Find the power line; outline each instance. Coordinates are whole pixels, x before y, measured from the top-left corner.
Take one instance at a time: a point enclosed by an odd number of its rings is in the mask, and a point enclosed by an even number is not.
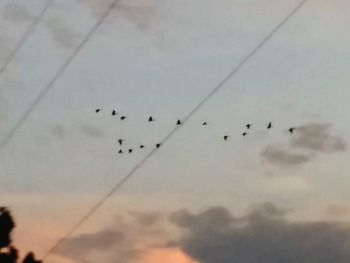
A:
[[[46,4],[38,16],[34,18],[34,19],[32,23],[28,29],[19,41],[15,47],[7,57],[4,62],[0,69],[0,75],[2,75],[6,70],[9,65],[13,60],[16,56],[19,51],[24,45],[30,36],[34,31],[36,27],[42,19],[45,14],[55,0],[50,0],[46,2]]]
[[[265,44],[273,37],[275,33],[287,23],[293,15],[294,15],[305,5],[308,0],[303,0],[275,27],[273,29],[247,56],[246,55],[243,59],[223,80],[216,85],[214,89],[195,106],[183,120],[184,124],[212,97],[226,84],[228,80],[232,78]],[[131,171],[124,177],[94,205],[65,235],[56,242],[56,244],[49,249],[44,256],[43,259],[45,259],[49,256],[63,243],[83,224],[100,208],[101,208],[106,201],[119,189],[149,160],[158,149],[155,148],[147,154],[141,161],[137,163]],[[166,137],[162,140],[162,144],[166,143],[182,126],[176,126],[173,130],[172,129]]]
[[[9,141],[13,138],[17,131],[25,122],[37,106],[41,101],[54,86],[56,82],[61,76],[65,71],[66,69],[80,52],[85,45],[91,38],[96,31],[98,29],[114,8],[118,1],[119,0],[114,0],[96,23],[84,38],[71,55],[66,61],[60,68],[53,78],[40,92],[30,105],[29,107],[23,114],[9,132],[5,135],[4,139],[0,142],[0,151],[2,151]]]

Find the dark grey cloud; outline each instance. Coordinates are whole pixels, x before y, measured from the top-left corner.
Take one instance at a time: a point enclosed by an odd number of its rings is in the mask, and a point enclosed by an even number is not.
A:
[[[121,263],[133,263],[148,250],[153,248],[164,247],[170,236],[164,230],[164,226],[161,220],[165,218],[160,212],[146,212],[134,211],[117,214],[115,217],[115,224],[110,226],[102,227],[101,230],[91,233],[78,235],[69,239],[55,252],[56,254],[72,260],[75,262],[92,263],[100,261],[102,257],[106,262]]]
[[[71,49],[76,48],[79,43],[80,38],[81,40],[81,35],[76,32],[71,28],[65,25],[60,19],[56,18],[55,18],[48,21],[47,24],[48,27],[55,43],[59,45],[59,46],[67,49]]]
[[[14,22],[24,22],[31,21],[35,18],[34,17],[25,7],[12,3],[7,5],[3,8],[3,10],[2,14],[4,19]]]
[[[330,130],[331,126],[330,124],[314,123],[310,123],[306,125],[298,127],[296,130],[295,137],[292,138],[290,143],[293,147],[306,149],[318,152],[330,153],[334,152],[345,151],[347,147],[346,146],[345,140],[338,136],[331,134]]]
[[[85,124],[80,127],[80,131],[84,134],[90,136],[90,137],[99,138],[103,137],[105,135],[103,131],[100,129],[90,125]]]
[[[295,166],[303,164],[307,162],[308,162],[314,158],[314,155],[310,154],[301,154],[291,153],[273,146],[268,146],[261,152],[261,156],[262,158],[270,163],[280,166]]]
[[[85,255],[94,251],[107,251],[114,247],[114,246],[123,243],[124,237],[122,233],[117,231],[109,230],[105,230],[96,233],[88,234],[83,234],[72,238],[66,241],[58,251],[59,254],[64,254],[65,257],[75,260],[78,260],[84,262],[89,262],[81,255]]]
[[[180,228],[184,230],[184,234],[178,242],[171,244],[181,247],[184,252],[201,263],[230,263],[234,262],[245,263],[328,263],[332,262],[343,263],[350,261],[350,230],[348,226],[329,222],[292,222],[286,219],[286,213],[270,204],[266,204],[254,210],[243,217],[235,218],[225,207],[212,209],[202,213],[194,214],[187,211],[178,212],[170,216],[170,220]]]
[[[311,161],[316,158],[318,154],[329,154],[346,151],[347,147],[345,140],[339,136],[333,135],[330,130],[333,125],[321,123],[310,123],[303,126],[297,127],[289,142],[289,148],[278,145],[271,145],[264,148],[260,155],[263,160],[267,161],[271,164],[287,168],[298,166]]]
[[[139,257],[148,251],[157,248],[179,248],[187,255],[200,263],[230,263],[234,262],[247,263],[278,263],[282,262],[291,263],[345,263],[350,262],[350,226],[336,221],[328,222],[293,221],[288,219],[288,210],[279,208],[269,202],[255,207],[243,216],[235,216],[225,207],[212,207],[203,212],[195,213],[188,210],[179,210],[166,216],[159,212],[142,212],[136,211],[117,214],[114,225],[102,228],[94,233],[83,234],[70,238],[56,253],[77,262],[90,263],[102,258],[107,262],[120,263],[131,263],[138,262]],[[174,227],[180,230],[178,234],[172,235]],[[170,233],[164,230],[171,228]]]

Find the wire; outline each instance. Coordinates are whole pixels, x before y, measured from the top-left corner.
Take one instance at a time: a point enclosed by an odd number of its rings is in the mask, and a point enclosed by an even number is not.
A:
[[[49,0],[44,7],[38,16],[34,18],[33,22],[12,51],[7,57],[4,62],[0,69],[0,75],[2,75],[6,70],[9,65],[13,60],[16,56],[19,51],[24,45],[30,36],[34,31],[36,27],[42,19],[46,12],[51,6],[55,0]]]
[[[37,106],[47,94],[54,86],[56,82],[61,76],[65,71],[66,69],[71,63],[83,48],[87,42],[91,39],[92,36],[101,25],[108,16],[115,6],[119,0],[114,0],[107,9],[97,22],[88,33],[74,51],[71,55],[66,61],[60,68],[51,81],[47,84],[45,88],[41,90],[37,97],[33,101],[27,110],[23,114],[9,132],[5,135],[4,139],[0,143],[0,151],[2,151],[9,141],[13,138],[17,131],[25,122]]]
[[[191,118],[201,107],[223,87],[226,82],[230,79],[253,57],[273,36],[281,27],[286,24],[291,17],[295,14],[305,5],[308,0],[303,0],[262,40],[235,68],[220,82],[216,85],[214,89],[194,107],[184,119],[183,124]],[[45,259],[49,256],[60,246],[83,224],[100,208],[101,208],[106,201],[119,189],[142,167],[144,163],[148,161],[159,148],[155,148],[147,154],[130,172],[123,178],[95,204],[93,206],[62,238],[59,239],[56,244],[49,249],[44,256],[43,259]],[[168,141],[183,125],[177,126],[162,140],[162,145]]]

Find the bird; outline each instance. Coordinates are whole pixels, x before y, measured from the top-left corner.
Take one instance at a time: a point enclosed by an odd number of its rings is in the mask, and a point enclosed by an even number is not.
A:
[[[246,125],[247,129],[250,129],[252,126],[252,124],[248,124]]]
[[[112,116],[118,115],[117,114],[116,110],[113,110],[112,112]]]
[[[205,126],[209,123],[206,122],[203,122],[202,125]]]
[[[273,127],[271,122],[269,122],[267,128],[267,129],[271,129]]]
[[[141,150],[142,149],[146,147],[144,145],[140,145]]]
[[[246,132],[242,133],[243,138],[244,137],[248,135],[247,134],[249,133]]]
[[[118,139],[119,145],[123,145],[122,144],[124,140],[125,139]]]
[[[182,123],[180,119],[178,119],[176,124],[179,125],[183,124]]]
[[[291,129],[290,127],[288,131],[292,134],[294,132],[295,128],[293,127],[291,127]]]
[[[120,120],[125,120],[126,118],[126,116],[122,116],[121,115]]]
[[[223,136],[224,140],[227,141],[229,137],[230,136],[227,135]]]
[[[120,154],[124,153],[123,152],[121,149],[117,152]]]
[[[161,144],[162,143],[157,143],[156,146],[156,148],[160,148]]]
[[[102,110],[100,109],[96,109],[95,112],[98,113]]]
[[[148,120],[148,122],[153,122],[154,120],[154,119],[151,115]]]
[[[129,149],[128,152],[131,154],[133,151],[133,149]]]

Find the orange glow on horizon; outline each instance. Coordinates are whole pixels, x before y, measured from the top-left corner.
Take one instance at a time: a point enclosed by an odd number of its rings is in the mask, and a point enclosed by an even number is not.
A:
[[[140,258],[139,263],[165,263],[163,262],[170,263],[197,263],[199,262],[195,261],[185,254],[179,249],[154,249],[149,252],[145,255]]]

